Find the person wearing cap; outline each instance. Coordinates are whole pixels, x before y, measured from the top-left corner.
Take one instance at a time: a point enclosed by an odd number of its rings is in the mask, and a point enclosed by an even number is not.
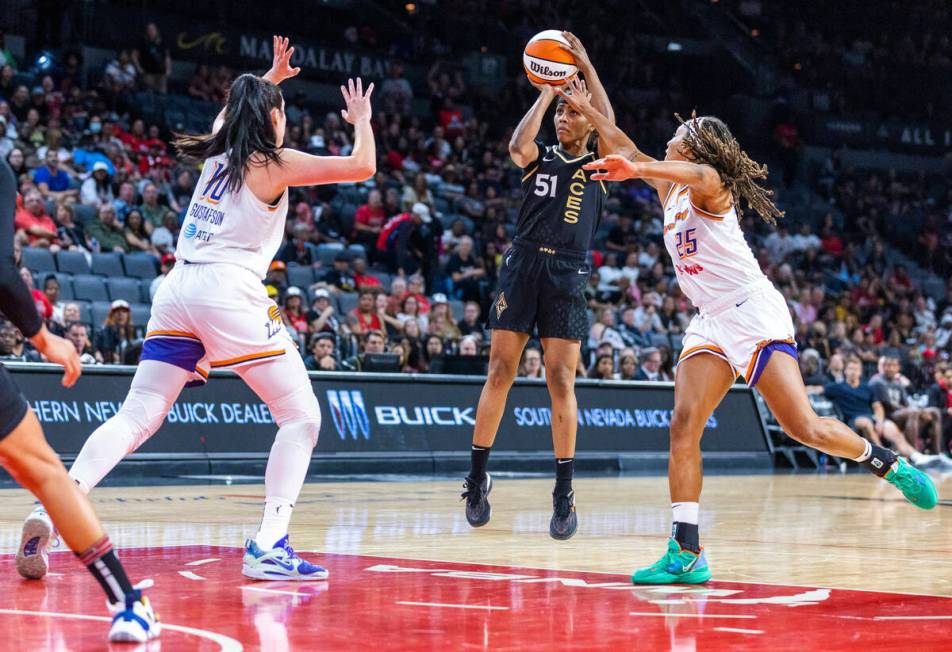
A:
[[[306,334],[308,330],[308,320],[303,308],[303,293],[301,289],[295,286],[291,286],[287,290],[284,297],[283,313],[285,324],[290,326],[296,330],[299,334]]]
[[[160,267],[161,273],[153,279],[150,285],[150,302],[154,297],[159,287],[168,274],[175,265],[175,258],[173,254],[166,253],[160,258]]]
[[[313,298],[312,307],[307,316],[310,331],[316,333],[327,333],[333,335],[337,334],[340,330],[340,320],[335,314],[335,309],[331,297],[330,291],[322,287],[317,287],[313,292]]]
[[[70,188],[71,184],[70,176],[60,168],[59,156],[56,148],[50,147],[47,151],[45,159],[45,166],[36,169],[33,174],[33,179],[38,189],[45,198],[60,201],[78,196],[78,190]]]
[[[434,223],[429,209],[424,203],[416,202],[409,211],[390,219],[381,231],[377,241],[377,250],[385,255],[391,273],[403,274],[415,272],[423,267],[426,260],[426,243],[422,235],[422,227]]]
[[[116,364],[120,363],[123,350],[136,339],[136,330],[132,322],[130,306],[125,300],[117,299],[111,303],[109,313],[102,327],[96,335],[96,344],[97,358],[106,364]]]
[[[334,287],[340,292],[355,292],[357,288],[356,280],[350,268],[351,256],[346,250],[342,250],[336,254],[334,259],[333,268],[327,271],[321,280],[328,285]]]
[[[282,260],[273,260],[269,266],[265,280],[265,284],[276,288],[281,295],[287,287],[287,266]]]
[[[92,171],[88,178],[86,178],[81,187],[80,192],[80,203],[97,207],[103,203],[109,202],[110,203],[114,202],[114,198],[109,170],[109,166],[104,161],[96,161],[93,165]]]

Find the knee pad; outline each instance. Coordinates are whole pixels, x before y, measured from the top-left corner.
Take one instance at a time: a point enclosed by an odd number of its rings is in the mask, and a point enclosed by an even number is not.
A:
[[[298,421],[286,423],[279,428],[277,435],[275,439],[275,443],[288,443],[306,448],[309,454],[314,448],[318,441],[320,429],[320,420],[316,421]]]
[[[276,423],[280,428],[293,423],[308,423],[315,424],[318,431],[321,423],[321,416],[319,404],[310,383],[301,385],[292,391],[280,396],[265,401]]]
[[[123,424],[128,431],[134,433],[135,439],[132,450],[136,449],[147,439],[157,431],[162,424],[171,407],[171,402],[161,394],[133,387],[129,392],[119,411],[113,418]]]

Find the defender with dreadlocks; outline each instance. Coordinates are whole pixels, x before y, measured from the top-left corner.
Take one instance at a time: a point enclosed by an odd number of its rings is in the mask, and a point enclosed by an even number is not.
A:
[[[675,404],[670,426],[669,482],[673,509],[673,527],[667,553],[656,563],[633,573],[635,584],[701,583],[712,576],[699,542],[698,516],[702,477],[700,440],[707,421],[739,374],[758,388],[778,422],[792,438],[831,455],[853,459],[900,490],[912,504],[928,510],[938,501],[933,481],[890,450],[871,444],[838,420],[818,417],[811,407],[798,368],[792,320],[784,299],[763,274],[740,230],[741,199],[770,225],[784,215],[771,200],[772,193],[757,182],[766,179],[767,169],[749,158],[722,120],[706,116],[683,121],[668,144],[663,162],[649,157],[577,92],[577,84],[568,84],[570,93],[560,92],[567,102],[588,118],[599,133],[602,151],[613,154],[586,165],[596,179],[614,181],[641,178],[656,190],[664,208],[664,242],[674,264],[678,284],[699,311],[687,329],[675,379]]]

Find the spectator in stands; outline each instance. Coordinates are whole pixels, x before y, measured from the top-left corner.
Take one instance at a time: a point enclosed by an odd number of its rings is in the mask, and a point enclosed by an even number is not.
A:
[[[666,379],[661,376],[660,370],[662,361],[659,349],[654,347],[649,347],[641,351],[641,365],[635,377],[635,380],[646,381],[661,381]]]
[[[140,209],[144,218],[148,225],[147,228],[151,234],[152,229],[160,226],[164,217],[165,213],[168,209],[159,203],[159,191],[157,186],[151,182],[147,182],[142,189],[142,203]]]
[[[433,295],[431,303],[431,309],[428,315],[428,322],[427,333],[438,335],[444,340],[458,340],[460,337],[460,332],[452,315],[449,309],[448,299],[445,294],[437,293]]]
[[[921,408],[911,403],[906,386],[899,377],[900,363],[898,358],[891,356],[885,356],[882,361],[882,374],[870,381],[869,386],[873,393],[875,400],[882,405],[885,416],[902,429],[909,444],[917,448],[921,429],[928,428],[932,441],[933,449],[936,453],[940,452],[942,436],[941,414],[936,408]]]
[[[104,162],[98,161],[94,163],[92,173],[82,184],[80,192],[80,202],[84,204],[91,205],[97,207],[103,203],[109,202],[110,203],[114,202],[111,180],[109,172],[109,166]]]
[[[597,311],[596,321],[592,325],[589,332],[588,347],[592,349],[596,348],[603,342],[607,342],[611,344],[614,349],[621,349],[626,346],[625,342],[618,330],[615,327],[615,313],[613,309],[609,308],[603,308]]]
[[[180,231],[178,217],[174,211],[168,210],[165,214],[161,226],[153,230],[150,239],[152,246],[158,254],[162,255],[174,252],[178,235]],[[144,228],[148,228],[147,224],[143,224]]]
[[[427,318],[420,313],[420,308],[418,300],[415,295],[408,295],[404,297],[401,306],[400,311],[397,315],[398,320],[405,326],[408,321],[412,321],[416,322],[418,330],[417,337],[427,333],[429,322]]]
[[[326,273],[321,281],[335,288],[337,292],[349,293],[357,291],[357,283],[351,268],[351,256],[345,249],[336,254],[334,259],[333,268]]]
[[[834,382],[832,383],[843,382],[845,379],[845,364],[843,356],[837,352],[831,356],[828,362],[825,376],[826,378],[826,382]]]
[[[545,373],[541,351],[534,346],[529,346],[524,349],[517,376],[531,378],[545,378]]]
[[[65,332],[65,337],[71,341],[80,357],[81,364],[100,364],[100,362],[91,351],[91,344],[88,335],[86,325],[79,321],[71,321],[66,325]]]
[[[148,235],[143,217],[140,211],[134,210],[128,214],[123,231],[126,243],[126,252],[142,252],[149,253],[158,256],[158,253],[152,244]]]
[[[363,371],[365,356],[368,354],[378,354],[386,352],[386,339],[383,333],[379,330],[367,330],[363,335],[362,340],[362,352],[341,362],[341,368],[350,371],[355,371],[359,372]]]
[[[265,280],[265,285],[274,288],[278,295],[283,294],[288,287],[287,270],[287,266],[282,260],[274,260],[269,267]]]
[[[26,193],[23,200],[23,207],[16,210],[15,219],[16,235],[21,244],[33,247],[50,248],[55,252],[60,245],[57,233],[57,226],[51,217],[47,214],[45,204],[41,193],[34,188]]]
[[[65,305],[60,299],[60,284],[57,278],[54,274],[49,274],[44,278],[43,287],[43,291],[51,307],[51,314],[50,319],[61,329],[65,327],[65,322],[63,313]]]
[[[311,309],[308,313],[307,317],[309,324],[309,331],[315,333],[326,333],[335,335],[341,331],[341,322],[335,314],[335,309],[331,301],[330,292],[324,288],[318,288],[314,290],[314,298]]]
[[[149,290],[150,300],[154,300],[155,295],[159,287],[175,264],[175,259],[174,255],[169,253],[162,256],[160,260],[160,274],[151,281]]]
[[[384,325],[376,309],[376,292],[369,290],[362,290],[359,294],[357,306],[352,310],[349,316],[349,325],[352,332],[358,336],[363,335],[371,331],[383,332]]]
[[[0,359],[4,360],[26,362],[42,362],[42,357],[25,339],[20,331],[11,323],[7,321],[3,321],[0,325]]]
[[[334,336],[329,333],[316,333],[310,338],[309,348],[310,354],[304,358],[304,362],[307,369],[311,371],[334,371],[337,367],[337,360],[335,356],[335,349]]]
[[[382,284],[379,278],[368,271],[367,266],[367,260],[362,256],[357,256],[353,258],[352,265],[354,280],[358,289],[371,288],[375,288],[382,292],[383,290]]]
[[[287,263],[293,262],[306,267],[319,263],[317,247],[310,241],[312,234],[312,228],[304,223],[296,223],[292,228],[292,238],[278,251],[277,258]]]
[[[421,372],[425,372],[429,371],[433,360],[437,357],[443,355],[444,351],[444,343],[442,338],[436,334],[431,334],[426,337],[426,343],[423,355],[421,359]]]
[[[474,255],[473,249],[474,245],[473,238],[464,235],[460,240],[457,252],[451,255],[445,268],[445,273],[451,278],[453,287],[453,294],[455,298],[467,301],[479,301],[482,295],[481,287],[486,274],[482,259]]]
[[[8,68],[12,71],[15,72],[17,68],[17,63],[15,58],[5,42],[5,33],[0,30],[0,68]]]
[[[101,329],[97,332],[96,343],[96,358],[106,364],[117,364],[121,363],[125,349],[133,343],[136,338],[136,330],[132,323],[130,307],[127,301],[119,299],[111,303],[109,313]]]
[[[114,205],[110,204],[101,204],[98,210],[97,220],[89,224],[86,231],[93,252],[118,252],[123,253],[128,250],[128,245],[123,228],[116,217]]]
[[[458,354],[461,356],[477,356],[479,353],[479,345],[476,339],[471,336],[465,336],[460,339],[458,347]]]
[[[483,323],[480,318],[481,312],[480,305],[474,301],[469,301],[464,305],[463,319],[457,324],[461,334],[465,336],[472,335],[481,343],[488,341],[486,330]]]
[[[375,252],[377,240],[387,217],[385,211],[381,191],[376,189],[368,192],[367,203],[359,207],[355,213],[354,228],[352,235],[352,242],[363,245],[368,253]]]
[[[303,308],[303,293],[301,289],[292,285],[287,290],[284,297],[284,304],[282,312],[285,323],[293,329],[298,334],[306,335],[308,331],[309,325],[308,320]]]
[[[638,369],[637,358],[634,352],[629,349],[621,352],[618,365],[619,371],[614,377],[619,380],[635,380],[637,375]]]
[[[614,362],[612,354],[602,354],[597,356],[595,362],[587,374],[589,378],[600,380],[611,380],[615,378],[614,369]]]
[[[188,94],[192,97],[204,101],[212,102],[216,100],[216,94],[213,80],[209,68],[206,64],[199,64],[188,86]]]
[[[399,319],[396,312],[390,307],[389,297],[382,291],[382,287],[370,290],[374,292],[375,304],[375,308],[382,324],[384,325],[384,331],[388,339],[392,340],[403,333],[403,326],[404,322]]]
[[[412,211],[417,203],[422,204],[427,208],[428,215],[434,211],[434,197],[427,184],[426,175],[422,173],[418,173],[413,178],[413,184],[404,186],[402,197],[402,209],[405,211]]]
[[[68,173],[61,168],[58,151],[51,147],[47,149],[45,160],[45,166],[36,169],[33,174],[33,181],[44,198],[60,201],[78,196],[79,192],[75,188],[71,188],[71,179]]]
[[[108,62],[105,68],[103,80],[103,85],[108,95],[116,97],[126,93],[134,93],[138,72],[128,49],[121,49],[115,58]]]
[[[123,181],[119,186],[118,197],[113,200],[113,204],[115,208],[118,219],[123,223],[130,211],[137,207],[135,188],[134,184],[130,181]]]
[[[394,63],[390,66],[389,77],[382,83],[380,93],[381,103],[384,111],[401,115],[408,115],[411,111],[413,99],[413,90],[411,85],[403,76],[403,66],[398,63]]]
[[[163,94],[167,92],[167,81],[172,69],[172,63],[169,49],[164,45],[158,28],[155,23],[147,23],[145,37],[141,44],[132,53],[132,60],[137,72],[141,75],[145,86],[150,89]]]
[[[423,315],[427,315],[432,307],[429,299],[424,293],[424,280],[422,276],[415,274],[408,279],[404,294],[403,296],[412,295],[416,298],[419,305],[419,312]]]

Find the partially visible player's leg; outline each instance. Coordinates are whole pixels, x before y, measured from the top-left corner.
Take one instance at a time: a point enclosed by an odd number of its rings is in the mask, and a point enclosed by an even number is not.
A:
[[[672,503],[672,533],[666,554],[655,564],[638,570],[632,575],[632,582],[640,584],[700,583],[710,578],[711,574],[699,542],[698,524],[699,504],[703,475],[700,442],[708,419],[734,382],[735,376],[730,365],[718,355],[701,352],[682,361],[677,365],[675,388],[675,403],[670,426],[669,484]]]
[[[109,638],[114,641],[142,642],[159,636],[159,627],[149,602],[131,584],[88,500],[67,474],[58,457],[45,440],[40,425],[32,411],[27,410],[19,424],[5,436],[0,432],[0,463],[19,484],[31,492],[42,502],[65,542],[101,585],[107,596],[114,619]],[[20,572],[29,575],[33,559],[18,554],[17,565]]]
[[[550,337],[542,338],[546,375],[546,381],[551,401],[551,423],[554,451],[556,459],[556,484],[553,494],[553,514],[550,524],[550,535],[556,539],[564,540],[574,535],[578,524],[575,508],[575,499],[572,483],[578,419],[575,389],[575,374],[580,351],[580,341]]]
[[[769,359],[756,385],[780,425],[788,435],[806,445],[832,455],[853,459],[872,472],[897,487],[912,504],[930,510],[937,502],[936,488],[930,478],[895,455],[891,450],[875,445],[859,436],[839,420],[816,415],[809,402],[796,359],[785,354],[773,354]]]
[[[192,373],[175,365],[154,360],[143,360],[137,367],[129,391],[117,413],[98,428],[88,438],[70,469],[69,474],[84,492],[88,493],[95,486],[124,458],[136,450],[159,429]]]
[[[270,452],[265,475],[266,497],[262,520],[255,538],[247,541],[243,567],[243,574],[256,579],[291,580],[326,579],[327,571],[300,558],[289,545],[288,528],[292,512],[304,483],[314,447],[317,443],[321,424],[320,409],[301,357],[292,350],[282,356],[268,361],[236,368],[237,373],[268,406],[279,428]]]
[[[526,332],[518,332],[497,327],[492,330],[489,367],[478,404],[471,450],[471,468],[464,482],[462,497],[466,502],[466,518],[471,526],[478,527],[485,525],[491,517],[491,507],[487,499],[492,487],[492,480],[487,471],[488,459],[504,412],[509,391],[516,376],[521,356],[529,337]]]

